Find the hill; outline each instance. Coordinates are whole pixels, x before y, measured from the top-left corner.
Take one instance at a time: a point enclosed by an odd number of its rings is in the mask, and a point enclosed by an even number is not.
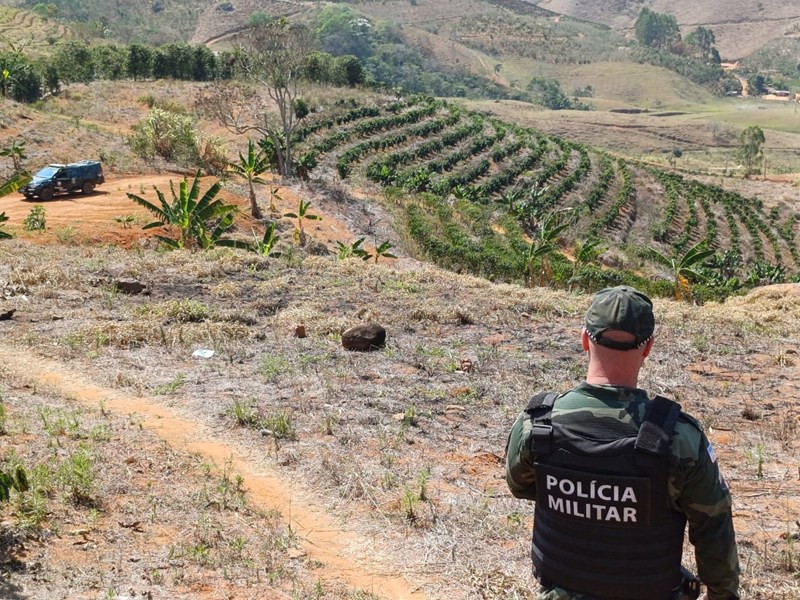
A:
[[[503,450],[509,426],[529,395],[542,389],[565,389],[582,378],[585,363],[577,338],[588,296],[503,285],[418,265],[412,269],[311,255],[294,246],[278,260],[230,250],[171,253],[93,245],[39,245],[36,235],[2,244],[3,311],[17,310],[11,319],[0,320],[2,470],[21,464],[30,470],[31,491],[0,507],[0,594],[9,599],[48,600],[53,597],[143,597],[203,600],[214,597],[315,598],[334,600],[445,600],[533,598],[529,553],[530,504],[510,498],[503,480]],[[745,596],[773,600],[797,596],[795,519],[800,503],[796,472],[798,407],[798,295],[796,287],[764,289],[747,297],[699,308],[656,299],[657,345],[645,366],[641,386],[676,398],[704,423],[733,494]],[[367,321],[383,322],[389,332],[385,350],[354,354],[341,349],[343,329]],[[113,282],[135,278],[147,286],[148,296],[121,293]],[[323,211],[325,229],[335,218]],[[307,337],[294,337],[300,323]]]
[[[794,205],[778,207],[559,136],[556,127],[615,130],[623,122],[638,135],[667,148],[679,136],[703,151],[712,130],[684,125],[660,125],[685,115],[568,112],[573,126],[527,104],[459,102],[311,85],[303,91],[313,111],[298,133],[299,151],[319,154],[311,180],[286,185],[271,179],[257,190],[264,209],[274,189],[280,257],[223,249],[166,252],[157,248],[147,218],[133,202],[123,207],[128,192],[153,199],[188,168],[136,156],[125,141],[152,104],[195,117],[200,135],[220,137],[230,160],[247,146],[244,136],[234,136],[196,111],[195,100],[210,84],[177,81],[112,81],[73,85],[33,106],[0,99],[0,128],[8,139],[24,139],[30,165],[103,155],[108,181],[90,196],[62,196],[43,205],[47,219],[45,231],[25,231],[21,218],[33,205],[15,196],[0,201],[17,239],[0,241],[0,470],[30,469],[31,490],[0,506],[0,597],[18,599],[148,597],[205,600],[219,596],[332,600],[487,600],[532,599],[529,555],[531,505],[511,498],[502,479],[507,429],[528,397],[543,389],[566,389],[584,377],[585,359],[578,344],[588,293],[495,282],[447,271],[420,260],[425,256],[496,277],[512,260],[481,261],[480,252],[528,246],[537,230],[514,218],[513,184],[542,193],[531,199],[574,220],[568,240],[596,229],[615,249],[604,260],[651,273],[635,250],[660,226],[665,249],[715,233],[720,250],[737,244],[747,259],[796,259],[782,235]],[[647,362],[640,385],[675,398],[700,419],[713,442],[734,496],[745,595],[770,600],[797,597],[798,285],[764,288],[703,307],[656,298],[657,347]],[[351,354],[340,345],[349,326],[379,321],[389,332],[385,349]],[[369,252],[386,239],[398,258],[366,262],[339,249],[363,237]],[[294,212],[301,199],[318,217],[303,248],[294,240]],[[226,202],[247,206],[246,190],[240,181],[226,181],[221,196]],[[238,215],[232,235],[249,240],[264,224]],[[408,185],[438,187],[438,193],[408,192]],[[550,265],[572,268],[568,258]]]
[[[674,15],[685,34],[700,25],[713,29],[716,39],[716,45],[723,58],[734,60],[748,55],[764,46],[768,41],[795,34],[800,26],[800,11],[795,3],[788,0],[765,0],[758,2],[698,2],[683,0],[670,1],[664,0],[624,2],[595,2],[591,0],[545,0],[536,4],[540,7],[559,13],[607,25],[622,31],[631,32],[635,21],[642,7],[646,6],[655,11]]]

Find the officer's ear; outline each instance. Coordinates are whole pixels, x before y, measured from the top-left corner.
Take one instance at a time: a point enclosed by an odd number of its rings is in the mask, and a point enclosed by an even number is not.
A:
[[[589,350],[589,336],[587,330],[584,328],[582,331],[581,341],[582,343],[582,347],[584,352],[588,352]]]
[[[654,339],[655,338],[651,337],[644,346],[643,357],[647,357],[650,353],[654,342]]]

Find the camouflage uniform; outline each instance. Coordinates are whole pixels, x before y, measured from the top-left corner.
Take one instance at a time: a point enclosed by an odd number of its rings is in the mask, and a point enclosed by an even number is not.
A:
[[[683,413],[675,427],[670,450],[670,467],[668,487],[668,504],[671,509],[685,513],[689,528],[689,539],[694,546],[699,577],[706,586],[709,600],[725,600],[738,599],[738,581],[739,567],[731,511],[731,496],[718,467],[712,446],[695,421]],[[588,437],[609,439],[609,435],[618,438],[635,435],[643,420],[648,397],[644,390],[584,383],[557,399],[551,414],[552,420],[574,432]],[[519,498],[536,500],[536,479],[530,445],[531,422],[528,413],[522,412],[514,424],[509,439],[506,469],[506,478],[512,494]],[[580,600],[586,596],[556,587],[539,591],[538,600]]]

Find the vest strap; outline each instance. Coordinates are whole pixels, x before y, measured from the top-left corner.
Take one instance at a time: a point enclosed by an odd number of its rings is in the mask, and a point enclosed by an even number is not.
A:
[[[559,395],[557,392],[546,392],[535,395],[531,398],[526,408],[526,412],[528,413],[533,421],[531,433],[531,448],[534,454],[539,455],[552,453],[553,449],[553,428],[548,416],[552,409],[555,401]]]
[[[533,396],[529,401],[526,407],[525,411],[531,414],[541,407],[543,413],[549,412],[549,410],[553,407],[555,400],[559,395],[557,392],[543,392]]]
[[[677,403],[657,394],[651,401],[645,415],[645,419],[640,428],[635,444],[636,450],[658,456],[665,456],[669,450],[671,437],[676,423],[680,415],[681,406]]]

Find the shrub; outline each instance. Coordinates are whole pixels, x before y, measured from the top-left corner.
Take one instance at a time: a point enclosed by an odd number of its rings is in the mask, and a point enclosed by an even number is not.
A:
[[[27,231],[43,231],[46,227],[45,210],[43,206],[38,204],[33,206],[23,222],[23,228]]]
[[[167,160],[186,165],[198,163],[200,157],[198,137],[195,130],[195,123],[191,117],[154,107],[143,121],[133,127],[134,132],[129,139],[129,144],[134,153],[145,159],[151,159],[156,156],[160,156]]]

